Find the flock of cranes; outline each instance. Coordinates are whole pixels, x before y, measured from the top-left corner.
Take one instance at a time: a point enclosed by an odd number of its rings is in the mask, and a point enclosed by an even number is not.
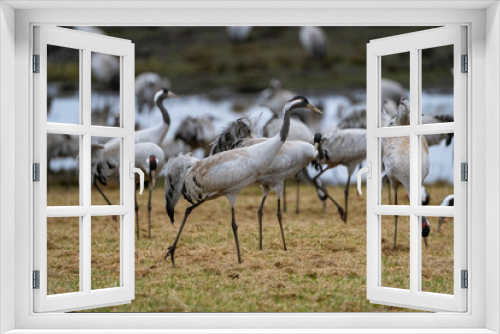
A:
[[[169,98],[179,98],[168,88],[160,88],[154,95],[154,104],[163,116],[160,124],[136,132],[136,166],[145,173],[149,189],[148,211],[149,233],[151,237],[151,194],[159,174],[165,175],[165,203],[167,214],[173,225],[176,205],[183,196],[190,204],[184,214],[177,236],[165,255],[165,259],[170,257],[174,264],[174,255],[182,231],[191,212],[205,202],[223,196],[227,198],[231,207],[231,223],[236,245],[238,261],[241,262],[241,256],[235,212],[235,208],[239,192],[246,187],[254,183],[260,184],[263,191],[262,200],[256,215],[259,226],[259,248],[262,249],[262,239],[263,209],[269,193],[272,189],[277,195],[277,214],[284,250],[287,250],[281,210],[286,180],[296,177],[304,173],[306,177],[317,189],[319,199],[325,202],[328,198],[337,206],[341,219],[346,223],[348,219],[349,187],[352,173],[366,159],[366,128],[344,128],[341,116],[339,125],[326,132],[313,134],[307,122],[315,125],[314,117],[303,117],[312,111],[321,114],[320,110],[312,105],[306,97],[297,94],[286,101],[283,97],[291,94],[283,90],[281,83],[273,80],[269,88],[262,93],[258,103],[268,106],[274,115],[264,126],[262,138],[255,138],[256,129],[251,120],[245,116],[230,122],[217,135],[210,117],[186,117],[172,139],[166,139],[170,126],[170,115],[165,105]],[[397,204],[399,186],[403,185],[409,194],[409,138],[386,138],[383,142],[382,158],[385,176],[394,191],[394,203]],[[93,183],[110,205],[98,183],[105,185],[107,181],[118,169],[118,147],[115,139],[103,144],[94,144],[92,148],[93,167],[92,171]],[[324,172],[341,164],[349,171],[345,187],[343,207],[332,198],[321,184],[319,178]],[[386,102],[382,109],[384,125],[392,126],[408,125],[410,109],[408,98],[402,94],[396,108],[387,107]],[[422,181],[429,172],[428,146],[425,137],[422,137]],[[427,219],[422,217],[422,235],[426,244],[431,229]],[[306,168],[314,162],[321,171],[311,179]],[[196,158],[190,152],[197,148],[203,148],[205,158]],[[357,114],[362,119],[367,110],[350,113],[352,119]],[[136,200],[137,238],[139,234],[138,204]],[[396,248],[397,220],[396,215],[394,233],[394,248]],[[428,200],[429,194],[422,188],[423,200]],[[276,99],[284,101],[280,113]],[[274,90],[270,95],[269,89]]]
[[[262,235],[263,209],[270,190],[277,194],[277,216],[283,243],[283,249],[287,250],[282,220],[282,200],[285,193],[285,181],[294,178],[298,181],[304,179],[316,186],[318,197],[326,208],[327,199],[336,205],[341,219],[347,223],[348,217],[350,178],[366,157],[366,109],[359,105],[351,106],[348,112],[339,106],[339,123],[329,131],[313,134],[313,130],[317,130],[318,119],[310,116],[311,110],[321,114],[306,98],[284,89],[282,83],[274,79],[268,88],[261,93],[258,104],[267,106],[273,115],[263,127],[263,138],[253,138],[257,130],[249,118],[243,117],[230,122],[218,135],[211,116],[185,117],[174,133],[173,138],[167,138],[171,125],[170,116],[166,106],[168,99],[180,97],[167,88],[160,88],[153,94],[152,103],[162,116],[159,124],[135,132],[135,167],[144,171],[146,184],[149,188],[148,211],[148,234],[151,238],[151,202],[152,192],[160,175],[165,175],[165,188],[166,210],[170,220],[174,223],[174,208],[182,195],[192,205],[186,210],[178,235],[166,255],[174,261],[174,254],[182,230],[190,213],[204,202],[222,196],[226,196],[232,208],[232,227],[236,244],[239,263],[241,259],[235,214],[235,207],[238,193],[250,184],[259,183],[264,193],[256,216],[259,226],[259,248],[262,249]],[[394,204],[398,203],[398,189],[401,184],[410,193],[409,139],[405,137],[383,139],[382,159],[384,171],[384,177],[394,191]],[[120,139],[116,138],[103,143],[92,143],[92,184],[108,204],[112,204],[101,187],[107,185],[109,179],[117,176],[120,166]],[[397,104],[388,99],[382,106],[382,125],[387,126],[409,125],[410,103],[404,93]],[[344,191],[343,207],[329,195],[319,178],[323,173],[340,165],[345,166],[348,170]],[[422,182],[429,173],[428,147],[445,140],[448,145],[451,137],[444,136],[435,139],[430,136],[422,136]],[[450,116],[425,116],[421,117],[424,122],[451,121]],[[422,234],[426,246],[430,228],[428,220],[422,217]],[[309,176],[307,166],[312,163],[320,170],[314,177]],[[205,158],[199,160],[190,153],[199,148],[203,150]],[[139,239],[139,207],[135,193],[137,234]],[[70,140],[62,140],[59,150],[69,150]],[[429,196],[423,186],[422,191],[422,204],[428,204]],[[453,194],[445,198],[441,205],[453,205]],[[393,249],[396,243],[398,217],[395,216]],[[438,223],[438,233],[445,218],[441,217]],[[299,211],[299,193],[297,188],[297,214]],[[55,149],[59,146],[50,144],[48,149]]]
[[[136,99],[138,113],[153,109],[161,111],[162,119],[157,125],[135,132],[135,167],[143,170],[149,191],[148,208],[148,234],[151,238],[151,202],[152,192],[160,175],[165,176],[165,204],[167,215],[174,224],[174,209],[182,196],[191,204],[186,210],[175,240],[164,256],[174,262],[174,255],[181,233],[191,212],[205,202],[223,196],[227,198],[231,207],[231,224],[236,245],[238,261],[241,262],[241,257],[235,211],[238,194],[247,186],[258,182],[263,191],[262,200],[256,215],[259,226],[259,249],[263,248],[262,226],[264,205],[271,189],[277,194],[277,214],[284,250],[287,250],[281,210],[283,197],[286,212],[286,198],[285,181],[293,178],[297,179],[297,195],[296,212],[299,213],[299,182],[305,179],[316,187],[318,197],[325,209],[328,199],[336,206],[341,219],[348,223],[349,192],[351,176],[366,157],[366,107],[361,104],[348,107],[339,106],[337,124],[326,131],[320,128],[322,108],[313,106],[306,97],[286,89],[278,79],[271,80],[269,87],[260,94],[257,104],[267,106],[273,115],[262,128],[263,138],[253,138],[257,130],[249,118],[243,117],[230,122],[218,134],[212,116],[194,117],[186,116],[173,135],[167,138],[171,130],[170,114],[165,105],[170,98],[179,98],[170,88],[169,80],[148,71],[136,77]],[[394,191],[394,204],[398,203],[398,189],[401,184],[410,193],[410,172],[409,137],[383,139],[382,159],[385,179]],[[106,142],[92,144],[92,184],[108,204],[112,204],[101,187],[107,185],[110,178],[116,177],[119,171],[120,139],[116,138]],[[382,80],[382,97],[384,101],[381,107],[382,126],[394,126],[409,125],[410,105],[402,86],[390,80]],[[344,191],[344,202],[342,206],[330,196],[319,178],[325,172],[338,166],[345,166],[348,170]],[[325,57],[327,50],[326,38],[323,31],[316,27],[301,27],[299,36],[311,56],[318,58]],[[451,144],[452,134],[422,136],[422,183],[429,172],[428,146],[436,145],[445,140],[447,145]],[[70,155],[65,151],[71,151],[70,140],[62,140],[59,146],[48,142],[48,157]],[[239,41],[249,36],[252,27],[229,27],[228,32],[232,40]],[[422,115],[422,123],[453,122],[452,115]],[[422,217],[422,235],[426,244],[431,229],[426,217]],[[319,171],[314,177],[310,176],[307,168],[312,162]],[[135,193],[137,234],[139,239],[139,207]],[[190,153],[197,149],[203,150],[204,159],[196,158]],[[446,197],[441,205],[453,205],[454,197],[450,195]],[[422,187],[422,204],[428,203],[430,197]],[[393,248],[396,248],[397,225],[398,219],[397,215],[395,219]],[[109,73],[107,78],[95,77],[101,81],[111,80],[113,74]],[[438,223],[438,233],[445,218],[441,217]]]

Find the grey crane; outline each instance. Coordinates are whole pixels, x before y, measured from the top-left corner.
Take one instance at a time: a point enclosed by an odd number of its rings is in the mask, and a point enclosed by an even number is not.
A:
[[[174,139],[182,140],[185,143],[190,146],[192,152],[193,151],[198,148],[203,149],[205,156],[208,156],[210,151],[210,145],[216,137],[216,129],[214,123],[214,117],[210,115],[206,115],[202,116],[196,117],[189,116],[184,118],[174,134]]]
[[[289,90],[285,89],[283,83],[275,78],[270,80],[269,86],[262,91],[257,101],[257,104],[268,107],[273,114],[273,119],[277,120],[277,129],[279,130],[283,116],[283,107],[287,101],[297,94]],[[296,118],[303,122],[311,129],[317,129],[322,119],[322,115],[311,113],[306,109],[302,109],[298,108],[291,117]]]
[[[307,52],[309,56],[318,59],[323,59],[327,56],[328,42],[326,34],[322,28],[314,26],[301,26],[299,32],[299,39],[303,47]]]
[[[350,180],[356,166],[366,159],[366,130],[362,129],[348,129],[340,130],[336,129],[326,133],[324,135],[317,133],[314,138],[314,143],[318,145],[318,159],[319,163],[328,165],[315,177],[317,178],[327,170],[342,165],[348,168],[348,175],[344,191],[344,212],[343,221],[347,223],[348,213],[348,204]]]
[[[145,173],[144,181],[147,185],[149,189],[149,195],[147,207],[148,211],[148,233],[150,239],[151,237],[151,202],[152,192],[155,187],[157,178],[164,165],[165,159],[163,150],[158,145],[151,143],[140,143],[135,145],[135,167],[140,169]],[[139,240],[139,219],[138,214],[139,206],[137,200],[137,194],[135,191],[135,207],[137,231],[137,237]],[[136,173],[136,191],[139,185],[139,177]]]
[[[107,186],[109,178],[116,176],[120,168],[120,138],[115,138],[103,144],[92,144],[91,149],[91,157],[92,165],[91,172],[93,185],[104,198],[108,205],[112,205],[112,203],[108,198],[100,187],[98,183]],[[155,144],[149,143],[139,143],[135,145],[135,167],[140,168],[145,173],[145,182],[148,182],[150,189],[148,206],[149,224],[149,237],[150,234],[151,192],[155,185],[156,179],[163,166],[165,160],[163,150]],[[135,197],[136,222],[137,226],[137,236],[139,239],[139,231],[138,208],[137,197]],[[112,218],[116,221],[116,215]]]
[[[275,78],[270,80],[269,86],[261,92],[257,102],[258,104],[266,106],[272,111],[275,116],[281,116],[284,104],[296,95],[295,93],[289,90],[285,89],[283,83]]]
[[[111,201],[107,197],[99,185],[99,183],[105,186],[107,186],[109,179],[117,174],[119,168],[120,162],[119,158],[120,154],[120,138],[117,138],[110,140],[103,144],[96,143],[91,145],[91,177],[93,185],[103,197],[106,202],[110,205],[112,205]]]
[[[387,176],[395,193],[395,205],[397,205],[397,193],[398,187],[402,184],[405,188],[408,194],[410,194],[410,141],[409,137],[394,137],[383,139],[382,159]],[[389,126],[401,126],[410,124],[410,101],[404,96],[403,96],[398,107],[398,112],[392,119]],[[428,145],[424,136],[422,136],[421,143],[422,148],[421,152],[422,170],[421,178],[423,182],[428,174],[429,170]],[[395,216],[394,240],[393,249],[396,249],[397,227],[398,216]],[[421,221],[423,227],[427,226],[425,230],[427,231],[428,223],[426,219]],[[423,233],[425,244],[427,248],[427,238],[428,234]]]
[[[162,121],[160,124],[141,130],[135,132],[135,143],[143,143],[150,142],[160,146],[165,138],[170,127],[171,121],[167,110],[163,104],[163,101],[168,98],[178,98],[178,96],[171,91],[166,88],[162,88],[156,92],[154,99],[155,103],[161,112],[162,114]]]
[[[77,156],[79,151],[79,137],[65,134],[49,134],[47,137],[47,165],[49,169],[51,165],[51,160],[54,158],[73,157],[73,158]]]
[[[160,146],[162,149],[164,153],[165,160],[166,162],[169,158],[174,157],[180,154],[181,153],[186,153],[191,152],[191,147],[183,141],[179,139],[169,138],[170,139],[165,138],[163,142],[162,142]]]
[[[237,250],[238,260],[241,264],[241,258],[237,231],[238,227],[235,218],[235,207],[238,195],[240,191],[260,178],[268,169],[286,140],[290,127],[290,117],[293,110],[300,107],[305,107],[315,112],[321,112],[303,96],[294,96],[285,106],[285,115],[281,131],[274,137],[254,145],[219,153],[200,160],[188,155],[182,155],[168,160],[166,167],[166,178],[165,187],[166,209],[171,222],[174,223],[174,209],[181,195],[192,205],[186,209],[179,231],[173,244],[169,247],[164,259],[166,259],[169,255],[174,265],[174,253],[183,228],[190,213],[197,207],[203,203],[221,196],[226,196],[231,206],[232,219],[231,223]]]
[[[261,204],[258,211],[259,229],[259,247],[262,251],[262,226],[263,210],[266,199],[271,189],[277,194],[277,216],[283,243],[284,250],[286,250],[286,243],[282,224],[281,203],[281,198],[283,194],[285,180],[296,175],[300,171],[315,159],[315,149],[313,145],[301,141],[289,140],[287,136],[287,140],[283,145],[274,159],[271,165],[268,169],[257,181],[261,186],[263,190],[263,195]],[[214,154],[238,148],[251,146],[269,140],[266,138],[252,138],[251,135],[254,132],[251,125],[251,121],[247,118],[241,118],[230,123],[219,135],[214,142],[210,153]]]
[[[390,79],[382,78],[381,81],[381,96],[382,100],[391,100],[395,102],[395,103],[399,102],[401,96],[405,94],[406,94],[406,89],[399,83]]]
[[[156,92],[163,87],[170,89],[171,85],[169,79],[160,77],[157,73],[151,72],[145,72],[138,75],[135,79],[135,92],[137,109],[139,113],[143,112],[146,107],[148,111],[153,108],[155,103],[154,98]]]
[[[337,113],[340,116],[337,123],[337,129],[366,129],[366,105],[362,103],[359,103],[346,107],[342,105],[339,105]]]
[[[306,124],[301,121],[297,119],[290,119],[290,130],[287,139],[290,140],[301,141],[312,144],[313,140],[313,135]],[[270,137],[274,136],[278,133],[280,129],[279,127],[282,122],[281,118],[273,117],[268,122],[264,127],[264,132],[263,130],[264,137]],[[296,187],[297,191],[296,202],[296,213],[299,213],[299,207],[300,189],[299,185],[303,175],[308,181],[312,181],[306,171],[302,174],[299,170],[296,177]],[[318,190],[318,196],[322,202],[324,208],[326,206],[326,198],[321,190]],[[283,192],[284,192],[284,210],[286,213],[286,187]],[[317,185],[315,182],[321,182],[318,180],[314,182]]]
[[[427,135],[425,136],[428,146],[439,145],[444,139],[447,147],[451,144],[454,134],[452,133],[447,133],[443,134],[439,134]],[[428,114],[422,114],[422,124],[428,124],[448,122],[453,122],[455,118],[451,115],[443,114],[434,115]]]

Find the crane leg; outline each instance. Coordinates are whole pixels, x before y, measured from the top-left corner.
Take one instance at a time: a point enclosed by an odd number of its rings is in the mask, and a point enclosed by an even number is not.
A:
[[[264,204],[266,200],[267,196],[267,194],[264,194],[262,200],[261,204],[258,211],[259,227],[259,249],[261,250],[263,249],[262,244],[262,224],[263,210]]]
[[[136,185],[136,188],[134,192],[135,200],[135,208],[136,222],[137,236],[138,241],[139,239],[139,219],[138,215],[139,207],[137,199],[137,189],[138,185]]]
[[[326,202],[327,198],[323,191],[319,188],[318,189],[317,185],[321,185],[321,181],[316,178],[312,179],[306,167],[302,171],[306,179],[314,185],[315,185],[317,195],[320,200],[322,204],[323,212],[326,213]]]
[[[285,251],[287,250],[286,246],[285,237],[282,224],[282,220],[281,207],[280,198],[278,198],[277,203],[277,215],[280,228],[281,236],[282,236],[283,246]]]
[[[232,228],[236,244],[238,258],[238,262],[241,263],[242,263],[241,259],[239,243],[237,231],[238,229],[238,227],[235,220],[235,214],[234,207],[232,207]]]
[[[187,208],[185,212],[185,215],[182,222],[174,243],[169,247],[167,252],[165,256],[164,255],[164,260],[166,260],[169,255],[170,255],[173,267],[175,267],[174,258],[174,253],[178,242],[182,231],[187,219],[189,215],[193,210],[195,208],[204,202],[202,201],[200,202]]]
[[[348,213],[348,209],[349,191],[350,181],[352,173],[350,171],[348,177],[346,184],[344,192],[345,206],[344,205],[345,210],[344,217],[344,223],[347,223]]]
[[[149,196],[147,208],[148,208],[148,228],[149,238],[151,238],[151,206],[152,188],[152,183],[150,183],[149,186]]]
[[[393,250],[396,250],[396,246],[397,232],[397,225],[398,217],[396,214],[395,219],[394,235],[394,239]],[[394,190],[395,194],[395,205],[397,205],[397,188]]]
[[[111,201],[110,201],[104,193],[102,189],[99,186],[97,182],[97,179],[95,179],[93,183],[94,186],[103,197],[104,199],[108,204],[108,205],[112,205]],[[115,222],[117,221],[117,217],[116,216],[112,216],[112,217]]]
[[[325,195],[325,198],[330,199],[336,206],[338,210],[338,212],[342,220],[345,221],[344,210],[338,203],[338,202],[333,199],[328,193],[326,189],[321,185],[320,185],[316,182],[316,178],[314,178],[312,183],[316,188],[317,189],[321,190]]]
[[[284,207],[284,212],[287,212],[287,206],[286,189],[286,181],[285,179],[283,187],[283,191]]]
[[[296,214],[299,214],[300,210],[299,209],[300,189],[300,185],[299,174],[298,174],[295,176],[296,180],[296,188],[297,186],[296,193]]]
[[[385,182],[387,184],[387,188],[388,198],[389,205],[392,205],[391,194],[391,184],[387,175],[382,178],[382,186],[383,186]]]

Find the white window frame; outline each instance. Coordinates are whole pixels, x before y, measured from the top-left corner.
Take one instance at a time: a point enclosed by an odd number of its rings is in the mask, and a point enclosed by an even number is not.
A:
[[[132,333],[134,328],[170,328],[173,333],[176,328],[210,329],[214,332],[233,332],[235,328],[258,328],[276,332],[284,328],[301,328],[300,332],[334,332],[334,328],[357,328],[362,332],[411,332],[417,327],[423,332],[457,332],[459,328],[468,333],[487,333],[500,331],[500,283],[499,279],[500,211],[500,178],[498,171],[500,160],[499,111],[500,71],[500,13],[497,1],[425,2],[344,1],[326,2],[273,1],[252,3],[246,1],[232,2],[144,2],[124,1],[119,3],[102,1],[55,2],[43,1],[5,1],[0,4],[0,68],[2,72],[0,79],[0,182],[0,219],[0,288],[1,298],[0,309],[1,331],[16,329],[16,333],[34,332],[38,329],[62,329],[65,334],[76,328],[87,328],[91,332],[104,332],[116,328]],[[29,98],[32,85],[29,71],[31,62],[32,28],[36,24],[81,25],[181,25],[369,25],[415,25],[434,26],[450,24],[468,25],[469,30],[469,103],[468,130],[471,135],[468,143],[470,156],[469,174],[471,181],[469,189],[469,264],[468,312],[464,314],[445,313],[427,314],[338,313],[334,314],[63,314],[32,314],[32,302],[30,253],[32,220],[31,203],[32,184],[30,180],[32,148],[32,106]],[[62,10],[44,10],[40,8],[56,8],[69,7]],[[487,183],[484,172],[491,172]],[[108,11],[95,7],[116,8]],[[15,198],[11,199],[12,189],[15,189]],[[15,160],[15,168],[8,163]],[[138,7],[151,8],[137,11]],[[15,137],[15,146],[10,144]],[[15,77],[15,88],[11,83]],[[12,121],[12,110],[16,111]]]

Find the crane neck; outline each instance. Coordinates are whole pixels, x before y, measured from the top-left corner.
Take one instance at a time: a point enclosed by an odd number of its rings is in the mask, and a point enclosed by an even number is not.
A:
[[[285,110],[283,121],[283,124],[280,131],[280,140],[284,143],[289,133],[290,127],[290,121],[292,109],[291,108]]]
[[[168,125],[170,125],[171,120],[170,119],[169,114],[163,103],[163,99],[157,99],[156,104],[157,106],[160,110],[162,114],[163,120],[163,122],[167,124]]]

